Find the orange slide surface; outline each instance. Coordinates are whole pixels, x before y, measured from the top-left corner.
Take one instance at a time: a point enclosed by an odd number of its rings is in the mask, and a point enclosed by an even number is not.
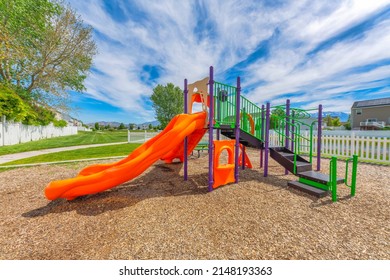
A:
[[[172,162],[176,157],[183,161],[184,144],[184,138],[188,136],[188,153],[190,154],[205,133],[206,112],[201,112],[194,114],[182,114],[175,116],[163,131],[136,149],[126,158],[117,162],[109,164],[98,164],[89,166],[80,171],[77,177],[68,179],[50,182],[45,189],[45,195],[50,200],[61,198],[65,198],[70,200],[80,196],[97,193],[117,186],[138,176],[159,159],[163,159],[166,162]]]

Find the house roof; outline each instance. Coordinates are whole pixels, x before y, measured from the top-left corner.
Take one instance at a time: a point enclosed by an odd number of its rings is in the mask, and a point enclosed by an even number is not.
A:
[[[358,101],[354,102],[352,108],[372,107],[379,106],[383,106],[390,105],[390,97],[386,98],[377,99]]]

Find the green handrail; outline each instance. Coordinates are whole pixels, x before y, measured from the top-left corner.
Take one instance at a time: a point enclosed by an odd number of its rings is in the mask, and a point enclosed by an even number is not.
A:
[[[237,88],[226,84],[214,81],[214,100],[215,112],[214,110],[215,127],[218,128],[222,125],[227,125],[233,128],[235,127],[236,113],[236,100]],[[245,98],[246,97],[240,96],[240,128],[244,131],[252,135],[260,140],[264,140],[264,136],[262,135],[261,128],[263,121],[261,117],[262,113],[262,109],[252,102]],[[252,124],[254,127],[254,133],[252,133]]]
[[[329,186],[332,193],[332,201],[335,202],[337,201],[337,157],[332,157],[330,161],[330,165],[329,182],[330,185]]]
[[[351,196],[353,196],[355,195],[356,187],[357,167],[358,161],[358,157],[357,155],[353,155],[353,157],[346,160],[346,164],[345,181],[345,185],[351,188]],[[352,170],[351,183],[349,186],[348,181],[349,162],[351,162],[352,160]]]

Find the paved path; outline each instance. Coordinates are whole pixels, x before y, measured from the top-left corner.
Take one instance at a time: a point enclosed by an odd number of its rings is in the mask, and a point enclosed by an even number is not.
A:
[[[113,145],[125,144],[128,142],[118,142],[114,143],[96,144],[84,145],[76,146],[64,147],[48,149],[33,151],[11,154],[0,156],[0,164],[2,164],[13,161],[21,159],[39,155],[58,152],[72,150],[95,147]]]

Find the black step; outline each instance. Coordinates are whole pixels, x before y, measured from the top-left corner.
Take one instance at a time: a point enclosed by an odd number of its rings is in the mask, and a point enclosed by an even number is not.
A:
[[[252,135],[240,129],[240,133],[239,142],[244,145],[250,147],[261,149],[263,148],[263,144],[261,140],[258,139]],[[235,139],[235,129],[227,126],[221,126],[220,130],[222,135],[223,135],[231,139]]]
[[[288,181],[288,186],[298,190],[320,198],[325,196],[328,195],[329,192],[324,190],[307,185],[297,181],[290,181],[289,183]]]
[[[330,175],[321,173],[314,171],[306,171],[302,172],[298,172],[297,175],[297,176],[313,181],[323,184],[327,185],[329,182],[329,176]],[[344,183],[344,179],[342,178],[337,178],[337,184],[341,184]]]
[[[283,147],[272,147],[274,148],[270,148],[270,156],[281,165],[286,168],[286,169],[292,173],[294,173],[294,155],[291,151]],[[306,160],[298,155],[297,154],[296,161],[296,171],[295,173],[299,173],[312,170],[312,166],[311,163]]]

